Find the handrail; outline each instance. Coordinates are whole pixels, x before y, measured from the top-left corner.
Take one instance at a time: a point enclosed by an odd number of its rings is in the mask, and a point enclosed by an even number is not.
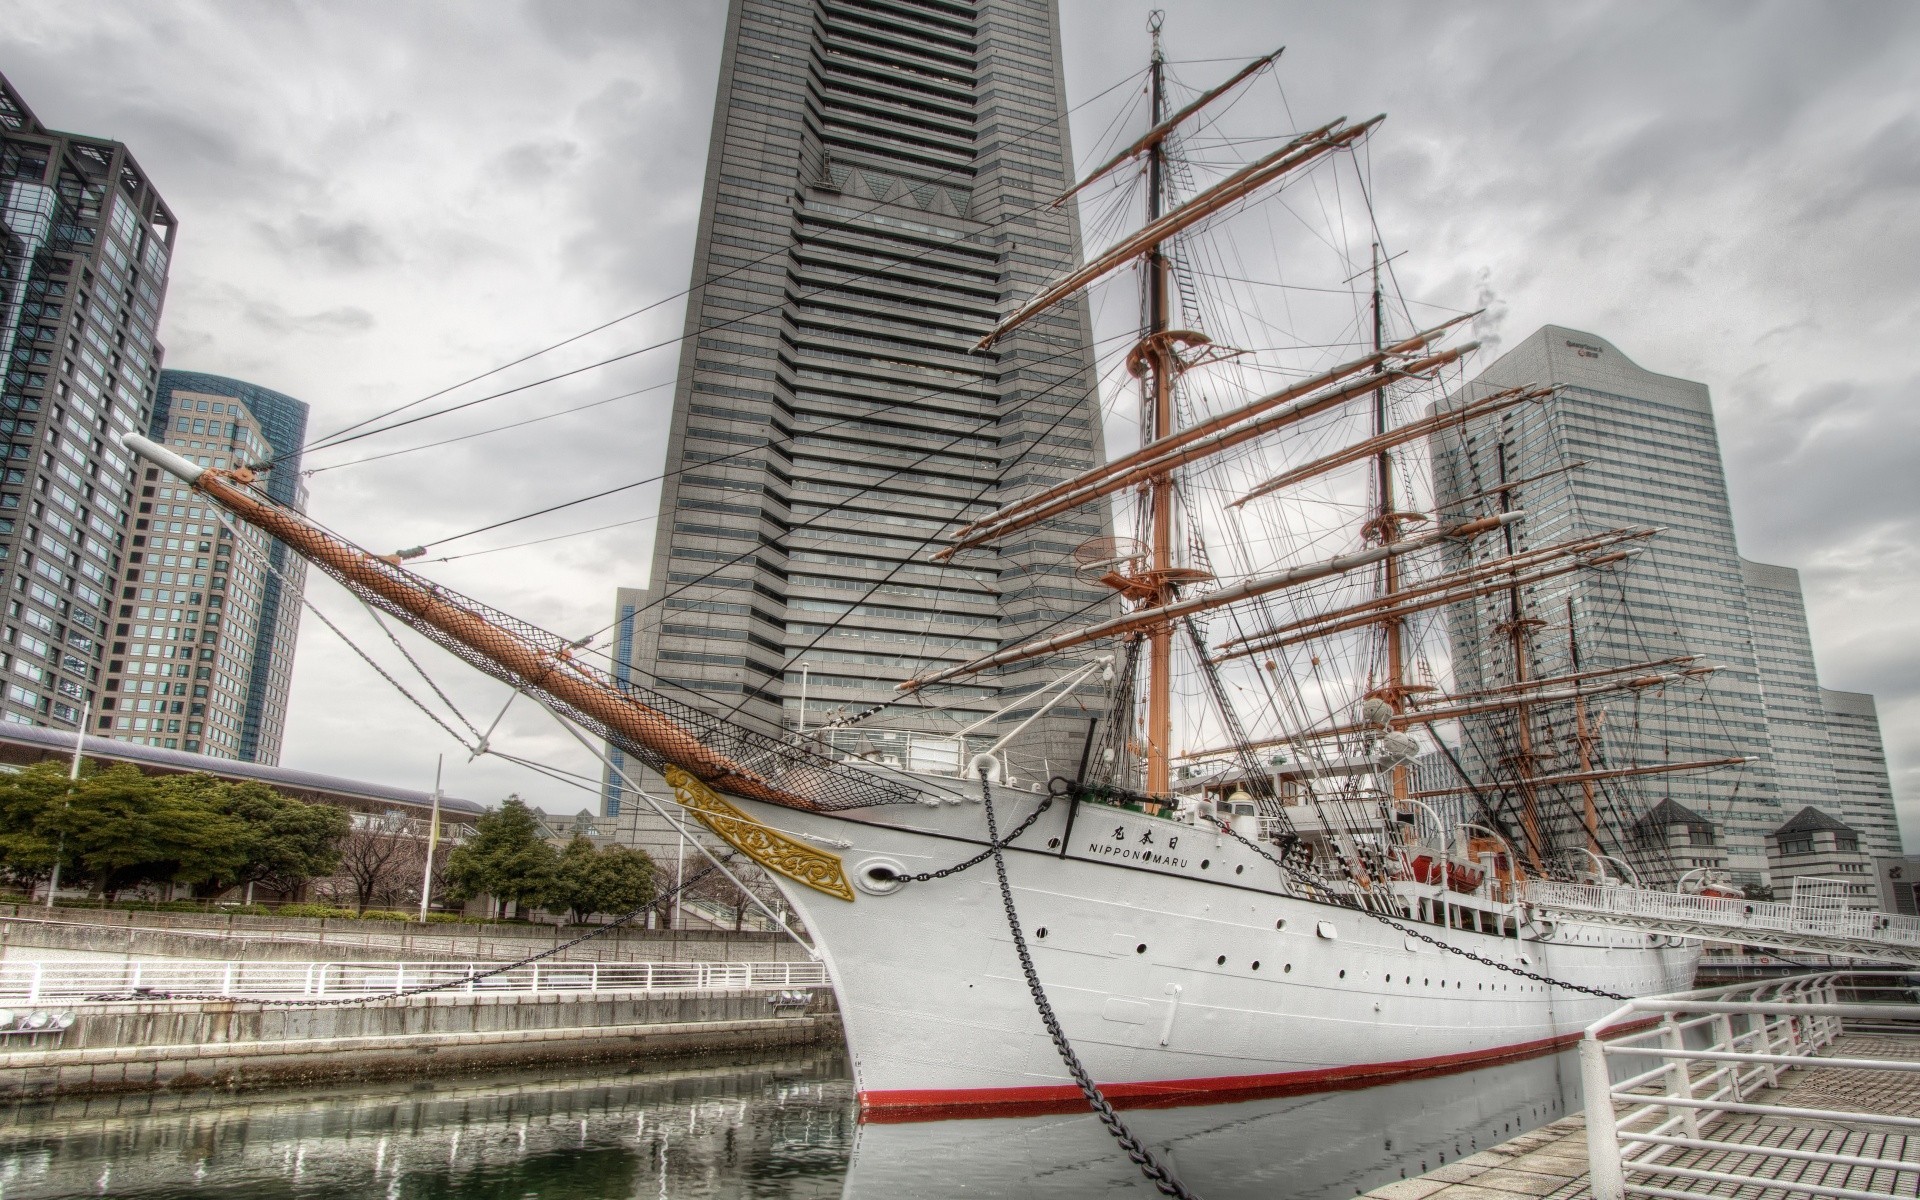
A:
[[[1587,1027],[1579,1047],[1587,1114],[1590,1181],[1595,1200],[1624,1200],[1631,1195],[1690,1200],[1724,1194],[1727,1185],[1853,1200],[1888,1200],[1920,1189],[1920,1163],[1875,1157],[1865,1133],[1874,1128],[1920,1129],[1920,1116],[1892,1112],[1846,1111],[1789,1104],[1768,1093],[1782,1086],[1785,1071],[1818,1066],[1899,1076],[1920,1071],[1920,1060],[1826,1055],[1851,1019],[1920,1030],[1920,991],[1904,971],[1829,971],[1631,1000]],[[1726,1124],[1734,1116],[1839,1123],[1842,1141],[1813,1150],[1772,1146],[1746,1140],[1752,1125]],[[1885,1191],[1865,1190],[1849,1175],[1830,1183],[1822,1167],[1895,1172]],[[1610,1059],[1656,1064],[1615,1080]]]
[[[273,961],[135,960],[109,963],[46,961],[0,964],[0,1002],[33,1004],[142,999],[261,998],[375,996],[452,983],[440,994],[505,996],[565,993],[645,993],[671,991],[766,991],[827,986],[825,967],[819,962],[652,962],[552,961],[523,966],[482,978],[476,977],[496,965],[483,962]]]

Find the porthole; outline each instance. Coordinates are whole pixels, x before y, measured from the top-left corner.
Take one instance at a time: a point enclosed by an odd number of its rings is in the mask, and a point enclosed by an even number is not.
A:
[[[1240,874],[1244,872],[1244,864],[1236,865],[1235,870],[1236,875]]]
[[[1341,969],[1338,973],[1338,977],[1342,979],[1346,978],[1347,972],[1345,969]]]
[[[1047,845],[1049,849],[1057,849],[1060,844],[1060,839],[1056,837],[1048,840]]]
[[[1283,973],[1290,973],[1291,969],[1291,963],[1286,963],[1283,967]]]
[[[1144,943],[1140,943],[1136,945],[1135,950],[1136,954],[1144,954],[1147,949],[1147,945]]]
[[[1277,931],[1286,929],[1286,920],[1283,918],[1275,921],[1275,928]]]
[[[1216,965],[1223,965],[1226,961],[1226,955],[1219,955],[1216,960]]]
[[[1251,965],[1251,969],[1255,971],[1259,971],[1261,963],[1256,959]]]
[[[1200,865],[1202,869],[1208,869],[1210,866],[1210,859],[1203,859]]]
[[[1045,939],[1048,935],[1048,929],[1043,926],[1036,929],[1035,936],[1039,939]]]

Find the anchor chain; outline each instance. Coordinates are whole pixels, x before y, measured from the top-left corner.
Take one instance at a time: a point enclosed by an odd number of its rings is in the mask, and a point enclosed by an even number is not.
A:
[[[1181,1200],[1199,1200],[1144,1146],[1118,1116],[1085,1069],[1065,1034],[1039,980],[1015,907],[1002,850],[1004,844],[999,838],[988,780],[983,771],[981,781],[989,838],[988,855],[993,858],[1010,933],[1032,998],[1055,1047],[1093,1112],[1143,1175],[1162,1195]],[[1029,818],[1006,842],[1010,842],[1033,821]]]
[[[900,873],[891,874],[888,879],[899,882],[927,882],[955,875],[983,862],[996,853],[996,846],[991,846],[969,859],[937,870],[912,874]],[[1013,830],[1002,845],[1010,845],[1026,832],[1051,806],[1054,796],[1050,793],[1035,810]]]

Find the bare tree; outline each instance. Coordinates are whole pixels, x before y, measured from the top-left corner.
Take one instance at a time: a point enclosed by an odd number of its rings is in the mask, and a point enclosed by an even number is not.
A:
[[[356,910],[363,912],[370,906],[404,904],[411,897],[417,900],[420,879],[424,866],[425,843],[423,839],[370,826],[353,828],[339,844],[340,860],[337,878],[344,881],[353,894]]]

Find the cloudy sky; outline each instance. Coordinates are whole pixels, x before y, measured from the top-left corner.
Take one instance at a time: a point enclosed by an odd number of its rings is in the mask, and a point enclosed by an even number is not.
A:
[[[1601,334],[1646,368],[1707,382],[1714,394],[1743,553],[1802,570],[1823,685],[1876,693],[1909,836],[1920,849],[1920,606],[1900,599],[1920,589],[1920,414],[1913,347],[1920,344],[1920,8],[1892,3],[1307,4],[1168,0],[1168,51],[1196,86],[1258,49],[1287,44],[1279,78],[1300,117],[1390,114],[1371,150],[1378,210],[1406,295],[1460,308],[1491,300],[1508,343],[1549,321]],[[168,365],[238,376],[308,400],[322,434],[490,370],[538,348],[661,301],[591,337],[446,397],[455,401],[652,345],[679,333],[724,20],[718,0],[275,4],[0,0],[0,67],[49,125],[125,140],[178,214],[182,229],[163,323]],[[612,524],[598,533],[427,565],[434,577],[564,632],[606,625],[615,585],[644,583],[657,489],[643,485],[511,530],[445,541],[494,519],[655,475],[662,462],[672,348],[649,352],[444,420],[310,456],[314,513],[377,550],[432,543],[436,559]],[[553,809],[592,801],[508,764],[466,756],[310,618],[302,630],[285,763],[426,787],[438,752],[450,752],[449,791],[485,801],[517,789]],[[1146,3],[1062,0],[1069,98],[1076,103],[1135,71],[1142,57]],[[593,761],[535,712],[514,711],[503,739],[524,755],[597,775]],[[503,688],[428,659],[476,724],[491,722]],[[539,415],[540,424],[357,466],[354,460]],[[1114,110],[1091,103],[1074,120],[1084,159]],[[361,634],[345,595],[321,583],[314,601]]]

